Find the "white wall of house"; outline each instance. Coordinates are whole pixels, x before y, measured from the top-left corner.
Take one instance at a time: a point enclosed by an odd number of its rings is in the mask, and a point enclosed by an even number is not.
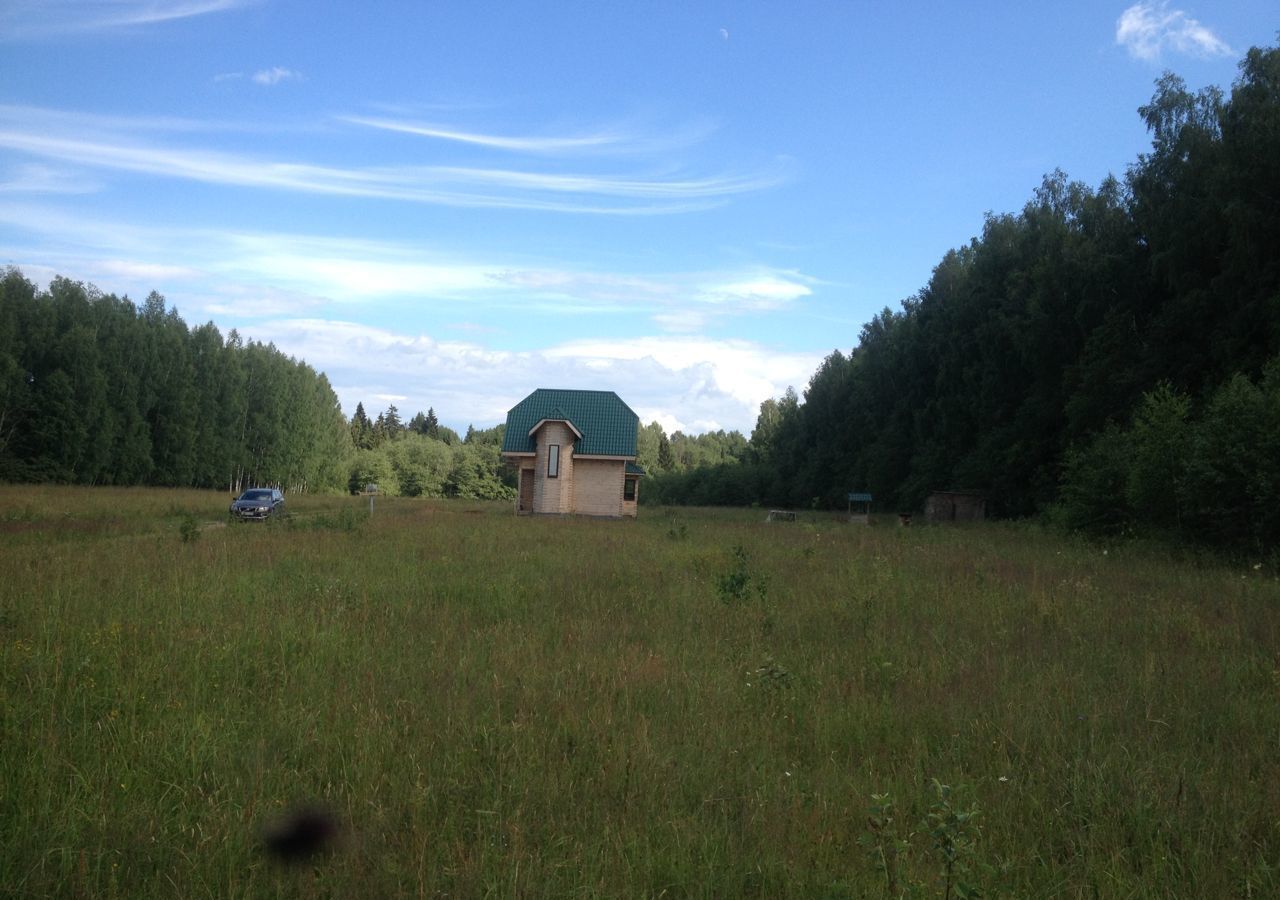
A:
[[[543,424],[536,434],[535,483],[533,510],[538,513],[563,514],[573,512],[575,467],[573,456],[573,442],[576,437],[571,429],[563,422],[550,421]],[[553,445],[559,445],[558,477],[548,477],[549,448]]]
[[[623,515],[624,461],[612,460],[576,459],[574,470],[574,512],[584,515],[617,517]]]

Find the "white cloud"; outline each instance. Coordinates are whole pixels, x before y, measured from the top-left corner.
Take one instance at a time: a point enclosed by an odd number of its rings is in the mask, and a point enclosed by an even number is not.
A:
[[[302,78],[301,73],[277,66],[272,68],[258,71],[253,74],[252,79],[255,83],[265,86],[273,86],[287,80],[298,80]]]
[[[226,11],[247,5],[255,0],[110,0],[9,0],[0,16],[0,39],[35,38],[67,33],[104,31],[143,26]]]
[[[33,194],[80,194],[93,193],[100,189],[100,185],[97,181],[87,177],[80,171],[40,164],[28,164],[15,167],[6,180],[0,181],[0,194],[28,193]]]
[[[339,120],[369,127],[396,132],[502,150],[537,153],[556,153],[601,148],[620,143],[625,139],[620,134],[605,132],[564,137],[502,136],[468,132],[448,127],[425,123],[416,123],[384,118],[353,116],[342,116]]]
[[[1232,49],[1212,31],[1181,10],[1169,10],[1168,3],[1143,0],[1125,10],[1117,21],[1115,39],[1117,44],[1125,47],[1131,56],[1146,61],[1158,61],[1166,47],[1180,53],[1204,57],[1234,55]]]
[[[199,284],[183,285],[210,312],[256,318],[302,312],[328,303],[373,304],[386,299],[409,300],[439,309],[464,301],[473,316],[486,309],[595,316],[628,313],[648,316],[662,331],[690,334],[733,314],[765,314],[794,306],[810,295],[815,279],[795,271],[755,267],[717,272],[657,272],[644,275],[574,269],[558,263],[513,266],[505,258],[459,254],[423,245],[345,237],[198,228],[139,226],[115,220],[102,220],[46,204],[0,204],[0,224],[8,225],[12,234],[29,234],[44,249],[37,255],[16,251],[13,260],[25,259],[24,265],[48,265],[53,247],[70,247],[62,253],[68,272],[79,278],[102,280],[104,289],[119,290],[120,279],[164,291],[166,283],[206,276],[213,288],[202,293]]]
[[[160,284],[176,281],[185,281],[201,277],[207,274],[199,270],[184,266],[119,259],[108,259],[97,262],[97,268],[107,276],[132,280],[142,280]]]
[[[703,338],[641,338],[626,340],[575,341],[527,352],[497,351],[472,342],[439,341],[425,335],[409,335],[356,323],[313,319],[285,319],[244,330],[325,371],[349,414],[361,400],[372,415],[370,399],[386,395],[404,398],[394,402],[407,414],[433,406],[444,422],[460,429],[470,423],[484,428],[503,420],[507,410],[533,388],[570,386],[617,391],[645,422],[657,420],[670,432],[677,429],[692,433],[723,428],[751,432],[761,401],[781,394],[788,385],[803,386],[821,361],[822,354],[780,352],[749,341],[714,341]]]
[[[131,134],[126,122],[86,116],[97,132],[88,136],[77,125],[77,115],[22,107],[0,106],[0,146],[36,157],[97,168],[213,184],[337,196],[380,199],[460,207],[498,208],[623,215],[665,214],[721,205],[730,196],[778,185],[785,177],[780,170],[747,174],[722,174],[706,176],[571,174],[460,166],[386,166],[340,167],[264,159],[220,151],[143,142]]]
[[[610,371],[651,380],[636,382],[637,402],[672,416],[684,430],[712,430],[726,428],[750,431],[762,400],[781,394],[788,385],[805,385],[822,359],[822,354],[778,352],[746,340],[717,341],[701,337],[644,337],[627,340],[572,341],[545,351],[549,360],[605,361]]]
[[[697,296],[700,301],[717,305],[727,304],[736,307],[760,310],[775,310],[786,306],[801,298],[811,294],[811,290],[802,282],[806,279],[794,272],[774,272],[762,270],[753,274],[747,279],[705,284]]]
[[[438,265],[347,257],[321,257],[282,253],[255,254],[251,251],[236,262],[237,269],[255,278],[293,284],[298,288],[342,299],[414,295],[428,297],[450,296],[493,288],[496,284],[485,267],[466,265]]]
[[[655,324],[667,331],[674,332],[693,333],[701,330],[706,326],[708,317],[704,312],[692,310],[681,310],[672,312],[655,314],[652,318]]]
[[[634,125],[616,125],[571,131],[567,133],[507,135],[480,132],[460,127],[399,117],[344,115],[337,117],[338,121],[365,127],[487,149],[539,155],[619,155],[652,154],[689,146],[703,140],[714,130],[709,122],[693,123],[683,126],[661,125],[645,127]]]
[[[191,301],[196,309],[206,314],[243,320],[252,320],[267,316],[285,316],[312,313],[325,302],[321,298],[303,293],[243,285],[224,285],[217,295],[183,294],[184,301]]]

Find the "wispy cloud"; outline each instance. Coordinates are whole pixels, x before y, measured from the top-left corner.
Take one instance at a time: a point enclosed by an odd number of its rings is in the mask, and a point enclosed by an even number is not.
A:
[[[681,212],[718,205],[730,196],[774,186],[786,178],[781,170],[743,174],[719,174],[706,176],[570,174],[460,166],[389,166],[341,167],[257,158],[228,152],[143,142],[106,131],[87,137],[75,131],[73,115],[52,115],[22,107],[0,107],[0,146],[35,156],[98,168],[231,186],[464,207],[520,209],[592,214],[645,215]]]
[[[252,79],[255,83],[265,86],[273,86],[288,80],[302,80],[302,75],[295,71],[279,66],[258,71],[253,74]]]
[[[131,286],[164,289],[167,281],[196,272],[209,273],[219,292],[241,284],[249,294],[208,294],[200,302],[212,312],[231,312],[254,318],[331,303],[359,305],[402,299],[446,308],[464,301],[470,310],[519,310],[591,316],[627,314],[648,317],[659,330],[685,334],[727,317],[744,314],[762,315],[797,305],[809,296],[816,280],[800,272],[753,265],[719,271],[633,273],[582,269],[556,260],[514,263],[501,254],[465,253],[399,242],[248,230],[144,226],[116,220],[98,220],[79,211],[61,210],[51,204],[0,204],[0,224],[12,234],[30,234],[32,245],[66,247],[68,272],[80,278],[102,278],[110,285],[126,270],[110,268],[109,261],[129,260],[134,274],[144,274],[151,265],[154,279],[136,278]],[[253,306],[253,291],[275,291],[271,311]],[[47,250],[32,263],[50,262]]]
[[[340,116],[341,121],[383,130],[501,150],[536,153],[556,153],[589,149],[598,149],[622,143],[625,139],[621,134],[605,132],[572,136],[502,136],[463,131],[437,125],[384,118],[356,116]]]
[[[731,305],[735,307],[762,310],[773,310],[782,308],[812,293],[807,284],[811,280],[793,271],[776,271],[761,269],[750,273],[743,279],[741,275],[703,284],[697,296],[700,301],[716,305]]]
[[[1234,51],[1211,30],[1181,10],[1169,8],[1168,3],[1143,0],[1126,9],[1117,21],[1115,38],[1116,43],[1126,48],[1130,55],[1138,59],[1154,62],[1160,59],[1164,50],[1169,49],[1180,53],[1203,57],[1234,55]]]
[[[344,115],[337,117],[338,121],[375,129],[486,149],[545,156],[554,155],[632,155],[651,154],[688,146],[705,139],[713,130],[706,121],[679,127],[668,126],[643,128],[633,125],[616,125],[556,134],[496,134],[404,117]]]
[[[140,262],[135,260],[115,259],[106,259],[98,262],[99,269],[112,277],[134,280],[143,280],[155,283],[171,283],[177,281],[186,281],[208,274],[186,266],[157,263]]]
[[[87,177],[81,172],[40,164],[30,164],[15,167],[10,173],[0,173],[0,194],[80,194],[93,193],[101,187],[96,180]]]
[[[728,315],[781,310],[809,296],[814,280],[797,272],[750,266],[742,270],[707,273],[654,273],[645,276],[560,269],[525,268],[505,270],[490,277],[520,289],[538,309],[554,308],[557,312],[598,312],[608,309],[645,309],[662,331],[689,332],[703,328],[714,319]]]
[[[37,38],[60,34],[125,29],[222,12],[248,5],[256,0],[9,0],[0,14],[0,40]]]

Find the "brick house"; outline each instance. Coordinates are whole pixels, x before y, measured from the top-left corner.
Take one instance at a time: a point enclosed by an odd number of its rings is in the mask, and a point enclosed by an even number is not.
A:
[[[612,391],[537,389],[509,411],[501,452],[504,460],[518,471],[517,514],[574,514],[607,517],[637,516],[638,480],[645,472],[635,464],[639,417]]]

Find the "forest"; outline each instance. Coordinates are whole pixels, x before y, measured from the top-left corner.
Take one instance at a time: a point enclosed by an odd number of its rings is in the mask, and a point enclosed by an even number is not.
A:
[[[943,256],[921,292],[868,321],[851,351],[830,353],[800,396],[793,391],[764,403],[743,462],[657,477],[648,487],[649,499],[702,504],[758,502],[799,507],[843,507],[847,491],[870,491],[883,511],[913,511],[933,489],[985,490],[990,513],[1011,518],[1041,514],[1075,528],[1104,533],[1143,533],[1257,553],[1280,544],[1280,49],[1253,49],[1246,55],[1229,96],[1213,86],[1194,93],[1173,73],[1159,79],[1152,101],[1138,110],[1153,137],[1151,150],[1129,166],[1123,180],[1111,176],[1095,189],[1052,172],[1018,214],[988,215],[981,235]]]
[[[0,279],[0,479],[8,481],[48,481],[98,485],[150,485],[234,488],[256,484],[277,484],[290,491],[320,490],[338,484],[348,439],[342,411],[325,376],[267,344],[244,340],[233,330],[224,338],[212,322],[192,329],[153,291],[141,305],[59,276],[43,292],[12,267]]]
[[[12,267],[0,279],[0,481],[214,488],[278,485],[290,492],[360,490],[370,483],[393,495],[495,499],[514,495],[498,455],[502,429],[470,430],[464,439],[438,423],[433,409],[402,422],[394,405],[370,421],[360,403],[349,422],[325,376],[268,344],[243,340],[234,329],[224,338],[213,322],[192,328],[153,291],[142,305],[59,276],[43,292]]]
[[[987,493],[989,513],[1004,517],[1042,516],[1073,528],[1107,534],[1146,534],[1256,553],[1280,542],[1280,49],[1255,47],[1246,54],[1229,94],[1213,86],[1192,92],[1178,76],[1166,72],[1141,114],[1153,143],[1123,174],[1091,187],[1053,171],[1018,213],[988,214],[981,234],[943,256],[921,291],[866,323],[851,350],[834,349],[804,388],[764,402],[749,440],[737,432],[668,436],[657,422],[640,428],[638,461],[650,474],[640,494],[644,503],[842,508],[847,491],[871,491],[881,512],[916,510],[933,489],[977,489]],[[394,405],[370,420],[362,403],[347,421],[325,376],[274,348],[207,325],[191,328],[154,292],[140,305],[61,277],[43,292],[13,268],[0,279],[0,480],[210,487],[273,482],[291,490],[360,490],[370,482],[395,495],[492,499],[512,497],[513,483],[498,457],[502,427],[459,434],[439,425],[434,408],[404,421]]]

